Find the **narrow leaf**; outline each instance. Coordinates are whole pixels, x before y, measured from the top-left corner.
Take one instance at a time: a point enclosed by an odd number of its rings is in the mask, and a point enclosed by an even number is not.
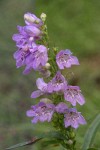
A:
[[[8,148],[5,149],[8,150],[20,147],[33,144],[37,142],[43,138],[36,139],[38,138],[32,138],[31,140],[17,144]]]
[[[100,115],[99,113],[92,123],[88,129],[86,133],[84,138],[84,142],[82,148],[82,150],[86,150],[90,147],[95,136],[98,128],[100,125]]]
[[[34,144],[44,138],[51,138],[60,139],[64,139],[65,137],[59,132],[51,131],[53,132],[50,132],[44,133],[35,137],[28,141],[17,144],[8,148],[5,149],[8,150],[20,147],[29,145]]]

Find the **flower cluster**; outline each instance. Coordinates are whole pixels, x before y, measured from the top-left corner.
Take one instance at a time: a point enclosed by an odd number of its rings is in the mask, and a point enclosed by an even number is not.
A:
[[[24,15],[25,23],[27,25],[23,26],[17,26],[17,28],[19,32],[18,34],[14,34],[12,38],[16,43],[16,45],[18,49],[14,54],[14,58],[16,59],[16,64],[17,68],[22,67],[20,66],[25,66],[24,74],[28,74],[32,69],[37,70],[41,72],[45,72],[44,68],[48,60],[48,49],[43,45],[41,45],[37,44],[39,40],[41,40],[43,35],[42,30],[44,24],[42,20],[38,18],[33,14],[29,13],[27,13]]]
[[[79,87],[78,86],[74,86],[68,85],[68,84],[65,78],[61,73],[62,72],[58,71],[54,78],[51,81],[47,83],[44,82],[43,78],[38,78],[36,82],[38,89],[37,91],[32,92],[31,97],[32,98],[36,98],[38,97],[46,94],[47,95],[53,94],[64,95],[64,97],[65,101],[70,102],[72,106],[76,106],[76,102],[80,104],[81,105],[83,105],[85,102],[84,98]],[[52,114],[52,116],[54,112],[61,113],[59,114],[64,114],[64,121],[65,127],[72,126],[73,128],[77,128],[79,125],[80,124],[86,124],[86,122],[84,118],[83,117],[80,112],[76,112],[78,111],[74,108],[68,108],[66,104],[67,103],[63,103],[61,102],[56,106],[54,106],[55,108]],[[33,107],[31,110],[26,113],[29,114],[28,112],[33,111]],[[35,117],[33,115],[27,116],[31,117]],[[51,119],[49,120],[50,122],[51,120]],[[47,115],[49,118],[48,114]],[[48,121],[48,119],[46,120]]]
[[[61,102],[62,103],[59,103],[56,107],[54,104],[50,103],[39,102],[37,105],[31,106],[31,109],[26,112],[28,113],[26,113],[28,117],[32,117],[33,119],[32,118],[32,123],[37,123],[38,121],[42,122],[46,121],[50,122],[54,113],[56,112],[62,114],[64,114],[64,123],[66,128],[70,126],[72,126],[74,128],[78,128],[79,124],[86,124],[86,122],[84,118],[83,117],[80,112],[76,112],[78,111],[74,108],[68,108],[66,104]]]
[[[52,62],[54,61],[53,58],[48,58],[50,57],[48,51],[51,51],[50,47],[47,47],[47,44],[44,44],[49,41],[42,41],[43,37],[47,35],[47,33],[44,33],[45,21],[46,14],[41,14],[41,19],[37,18],[34,14],[28,13],[27,12],[24,16],[25,22],[26,25],[24,27],[18,26],[18,29],[19,33],[13,35],[13,40],[16,41],[16,45],[18,49],[14,54],[14,59],[15,57],[16,61],[17,68],[24,66],[26,67],[24,71],[25,74],[29,73],[32,69],[33,69],[42,73],[42,78],[37,78],[36,83],[38,90],[32,92],[31,97],[32,98],[37,98],[45,95],[50,97],[51,96],[50,100],[47,98],[42,98],[39,103],[33,106],[30,107],[32,108],[26,112],[28,113],[26,113],[28,117],[32,117],[32,123],[37,123],[38,121],[42,122],[46,121],[50,122],[52,120],[53,122],[53,117],[55,113],[57,113],[63,115],[63,120],[62,125],[66,128],[70,126],[73,128],[78,128],[79,124],[86,124],[86,122],[83,116],[74,107],[78,103],[82,106],[85,102],[84,96],[83,96],[79,87],[77,86],[69,85],[68,82],[64,76],[61,71],[64,69],[69,68],[73,65],[79,65],[79,61],[75,55],[74,57],[70,50],[66,49],[67,50],[62,50],[58,52],[56,50],[56,53],[52,51],[51,53],[54,53],[55,57],[55,66],[53,66]],[[51,69],[50,71],[49,69],[51,65],[56,76],[52,76],[50,73]],[[49,81],[45,82],[44,77],[46,76],[50,76]],[[71,104],[72,108],[68,108],[69,104]],[[36,44],[40,42],[40,45]],[[52,60],[48,62],[48,60]],[[55,69],[56,66],[56,71]],[[62,99],[60,98],[63,97]]]

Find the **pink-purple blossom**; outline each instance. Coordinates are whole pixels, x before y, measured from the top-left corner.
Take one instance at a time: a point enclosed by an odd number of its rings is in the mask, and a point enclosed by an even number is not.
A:
[[[27,74],[33,69],[41,72],[42,69],[41,68],[45,66],[48,60],[48,53],[47,48],[43,45],[37,45],[36,41],[41,39],[42,38],[42,34],[41,27],[43,24],[42,20],[38,18],[33,14],[29,13],[26,13],[24,16],[25,21],[26,25],[27,26],[17,26],[18,30],[18,33],[13,35],[13,39],[16,43],[16,45],[18,49],[14,54],[14,59],[16,60],[16,64],[17,68],[22,67],[20,66],[25,66],[24,74]]]
[[[33,14],[32,14],[28,12],[24,14],[24,18],[26,25],[32,25],[37,27],[41,27],[43,24],[42,20]]]
[[[65,113],[68,109],[68,107],[65,103],[61,102],[55,107],[56,111],[56,112],[61,113]]]
[[[39,66],[42,65],[40,66],[45,66],[48,60],[47,48],[43,45],[41,45],[37,46],[37,48],[34,52],[34,49],[31,49],[32,57],[30,58],[32,62],[32,68],[36,70],[38,70]]]
[[[59,52],[58,53],[56,56],[56,62],[58,66],[60,69],[69,68],[72,66],[70,65],[79,65],[79,62],[76,56],[73,56],[70,50],[66,49],[67,50],[62,50]]]
[[[18,31],[19,33],[13,35],[12,39],[16,42],[16,47],[17,45],[18,49],[22,49],[24,51],[28,51],[30,47],[32,42],[34,42],[34,36],[33,39],[32,37],[30,41],[30,36],[26,33],[25,28],[21,26],[17,26]]]
[[[55,111],[55,106],[53,104],[47,103],[47,104],[43,102],[40,102],[36,105],[31,106],[31,109],[26,112],[26,114],[28,117],[32,117],[33,119],[32,118],[32,123],[37,123],[38,121],[42,122],[46,121],[50,122],[52,118],[52,116]]]
[[[32,26],[28,25],[30,26],[25,26],[24,29],[27,34],[31,37],[37,37],[38,38],[41,34],[40,28],[39,30],[37,27],[30,25]]]
[[[66,128],[70,126],[76,129],[77,128],[78,128],[80,124],[83,124],[81,125],[86,124],[86,122],[84,118],[79,111],[78,113],[77,110],[75,108],[71,108],[69,109],[68,109],[64,115],[64,123]]]
[[[14,58],[16,59],[16,64],[17,68],[21,67],[22,66],[26,66],[25,71],[24,69],[24,74],[25,74],[29,73],[32,69],[37,70],[41,70],[42,67],[45,66],[48,60],[48,56],[47,49],[44,45],[39,45],[39,46],[37,45],[36,47],[35,43],[32,47],[31,45],[31,48],[26,51],[24,51],[21,49],[17,50],[14,54]]]
[[[47,88],[47,83],[44,82],[43,78],[39,78],[36,80],[36,84],[38,88],[38,90],[33,92],[32,91],[31,98],[36,98],[46,93],[48,93]]]
[[[65,78],[61,73],[59,70],[54,77],[48,84],[48,92],[52,93],[53,92],[61,92],[66,88],[67,84],[67,82]]]
[[[81,91],[79,87],[80,86],[72,86],[68,85],[67,88],[66,90],[65,88],[64,95],[65,100],[70,102],[73,106],[76,106],[76,103],[80,103],[78,104],[83,105],[85,102],[85,100],[82,94],[81,95]]]
[[[49,48],[46,47],[47,44],[42,45],[42,43],[46,43],[49,42],[44,40],[48,37],[44,37],[42,36],[46,36],[47,32],[46,31],[46,27],[45,23],[46,15],[44,14],[41,15],[41,19],[35,16],[35,15],[28,12],[24,15],[25,25],[26,26],[17,26],[18,32],[18,33],[13,35],[12,39],[16,42],[17,50],[14,54],[14,59],[16,60],[16,64],[17,68],[22,67],[20,66],[25,66],[24,74],[28,74],[32,70],[38,71],[42,74],[43,78],[39,78],[36,80],[37,90],[32,92],[31,97],[32,98],[37,98],[40,96],[45,95],[49,96],[54,93],[53,100],[46,98],[41,99],[39,103],[30,107],[32,108],[26,112],[27,116],[32,118],[32,123],[42,122],[46,121],[50,122],[52,119],[53,115],[55,112],[59,114],[64,117],[64,121],[61,123],[65,125],[65,129],[66,128],[70,126],[76,129],[81,124],[86,124],[86,122],[84,118],[81,114],[81,113],[76,110],[76,108],[68,108],[67,104],[63,102],[65,98],[65,100],[69,102],[75,107],[77,102],[78,103],[82,106],[85,102],[84,96],[83,96],[79,87],[78,86],[74,86],[68,85],[68,83],[64,76],[62,74],[60,69],[70,68],[73,65],[79,65],[79,62],[76,56],[73,56],[70,50],[66,49],[67,50],[61,50],[56,56],[56,61],[57,65],[55,64],[56,69],[52,67],[50,66],[54,64],[52,64],[52,60],[54,57],[50,59],[48,57],[48,52]],[[49,77],[53,72],[50,72],[54,69],[55,69],[54,72],[58,69],[58,70],[54,77],[46,83],[44,80],[45,77]],[[63,100],[62,98],[62,94],[64,94],[64,98]],[[60,99],[61,101],[62,102],[58,103]],[[59,95],[61,96],[57,96],[57,94]],[[56,106],[53,104],[57,104]]]

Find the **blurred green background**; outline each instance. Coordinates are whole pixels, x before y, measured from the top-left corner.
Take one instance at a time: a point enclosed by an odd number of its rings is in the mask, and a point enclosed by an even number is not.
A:
[[[49,34],[51,40],[54,45],[58,46],[59,50],[68,48],[78,57],[81,65],[76,67],[72,67],[74,74],[72,77],[71,81],[73,85],[79,85],[86,99],[86,103],[83,107],[77,106],[78,110],[82,112],[86,119],[88,123],[86,126],[81,126],[77,131],[77,146],[80,147],[83,141],[83,136],[89,125],[92,121],[96,114],[100,113],[100,1],[98,0],[35,0],[0,0],[0,149],[4,149],[8,147],[17,143],[25,141],[29,139],[40,132],[44,131],[48,131],[52,130],[50,123],[32,125],[29,118],[27,118],[25,112],[29,109],[31,104],[35,103],[35,100],[31,99],[30,96],[31,92],[35,89],[35,81],[36,77],[33,71],[30,75],[24,76],[22,74],[23,68],[17,69],[16,70],[15,61],[13,58],[13,54],[16,50],[15,44],[12,40],[12,35],[17,32],[16,25],[24,25],[23,15],[27,12],[31,12],[36,14],[38,17],[44,11],[47,15],[47,22]],[[26,147],[22,148],[18,148],[18,150],[26,150],[30,149],[39,150],[44,150],[47,148],[43,146],[42,147],[41,143],[34,146]],[[98,129],[93,146],[100,147],[100,133]],[[51,146],[47,149],[54,150],[52,149],[58,150],[61,148]]]

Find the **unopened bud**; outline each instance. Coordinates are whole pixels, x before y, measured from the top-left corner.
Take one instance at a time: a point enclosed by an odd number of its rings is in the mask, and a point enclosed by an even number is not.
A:
[[[73,143],[73,141],[72,140],[68,140],[67,143],[67,144],[72,145]]]
[[[31,23],[34,23],[36,20],[34,17],[29,14],[25,14],[24,17],[25,20]]]
[[[50,64],[48,63],[46,63],[45,68],[48,69],[50,68]]]
[[[41,18],[44,23],[46,19],[46,14],[44,13],[42,13],[40,17]]]
[[[70,137],[71,139],[75,138],[75,133],[73,132],[70,133]]]
[[[51,103],[53,102],[49,99],[47,98],[43,98],[39,101],[42,102],[47,103]]]

